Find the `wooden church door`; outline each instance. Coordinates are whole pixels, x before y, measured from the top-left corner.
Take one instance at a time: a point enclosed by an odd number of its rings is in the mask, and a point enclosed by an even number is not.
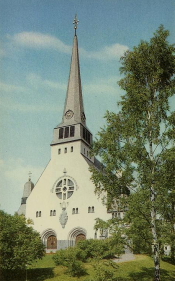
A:
[[[76,244],[81,240],[85,240],[86,238],[87,237],[83,234],[78,234],[76,237],[76,239],[75,244]]]
[[[48,237],[47,242],[47,249],[57,249],[57,240],[56,236],[52,235]]]

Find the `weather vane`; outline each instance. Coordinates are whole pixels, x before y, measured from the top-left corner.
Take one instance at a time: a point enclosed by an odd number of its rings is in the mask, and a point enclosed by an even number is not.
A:
[[[75,18],[73,22],[75,31],[75,36],[76,34],[76,30],[78,27],[79,19],[78,21],[77,15],[76,13]]]

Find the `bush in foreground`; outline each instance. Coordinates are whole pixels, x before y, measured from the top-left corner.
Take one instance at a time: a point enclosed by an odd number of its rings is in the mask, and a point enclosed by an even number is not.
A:
[[[80,250],[75,247],[76,248],[69,248],[64,250],[60,250],[55,254],[53,258],[56,265],[62,265],[67,267],[67,273],[68,273],[72,276],[78,276],[78,277],[86,274],[86,270],[85,269],[82,261],[80,260],[84,260],[83,253],[84,252]]]
[[[25,269],[27,265],[31,264],[35,259],[42,258],[45,253],[45,248],[41,240],[39,233],[35,231],[32,227],[29,226],[24,216],[15,215],[13,216],[6,213],[0,210],[0,265],[1,269],[6,270],[10,270]]]
[[[83,264],[85,262],[89,259],[92,259],[97,260],[113,258],[115,256],[116,252],[116,247],[114,247],[113,242],[115,242],[111,239],[100,240],[88,239],[90,240],[85,240],[79,241],[77,245],[76,246],[72,248],[68,248],[64,250],[60,250],[55,254],[53,258],[56,265],[62,265],[67,267],[67,272],[72,276],[81,276],[86,274],[86,272],[85,268]],[[98,277],[98,273],[99,271],[99,276],[104,276],[108,281],[107,277],[109,274],[109,277],[112,273],[110,272],[105,268],[102,270],[101,266],[97,265],[94,265],[95,270],[97,273],[97,277]],[[97,278],[96,280],[102,280],[104,279],[99,279]],[[101,268],[101,272],[97,269],[99,269]]]

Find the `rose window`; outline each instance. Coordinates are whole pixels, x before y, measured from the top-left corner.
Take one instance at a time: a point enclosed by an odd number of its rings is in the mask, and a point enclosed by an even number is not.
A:
[[[57,183],[55,191],[58,198],[61,199],[65,200],[71,197],[73,194],[75,187],[75,185],[71,179],[65,177],[58,181],[58,183]]]

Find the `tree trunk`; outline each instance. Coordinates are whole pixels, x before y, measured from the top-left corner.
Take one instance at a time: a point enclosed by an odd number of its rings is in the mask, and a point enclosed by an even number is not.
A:
[[[151,128],[149,132],[149,150],[150,159],[152,163],[152,172],[151,170],[152,176],[152,181],[150,189],[150,193],[151,209],[151,229],[153,237],[153,256],[154,260],[155,272],[154,280],[156,281],[160,281],[160,255],[158,239],[157,235],[156,222],[156,207],[155,209],[156,194],[154,186],[155,167],[154,154],[153,150],[152,131],[153,131],[152,126],[152,112],[148,111],[148,122],[150,126],[151,124]],[[152,103],[154,103],[154,99],[156,95],[156,91],[155,90],[153,101],[152,99]]]
[[[156,223],[156,213],[154,205],[155,199],[155,193],[153,185],[151,188],[151,201],[152,205],[151,210],[151,227],[153,238],[153,254],[154,258],[155,272],[155,276],[154,280],[156,281],[160,281],[160,256],[159,245],[157,236]]]

